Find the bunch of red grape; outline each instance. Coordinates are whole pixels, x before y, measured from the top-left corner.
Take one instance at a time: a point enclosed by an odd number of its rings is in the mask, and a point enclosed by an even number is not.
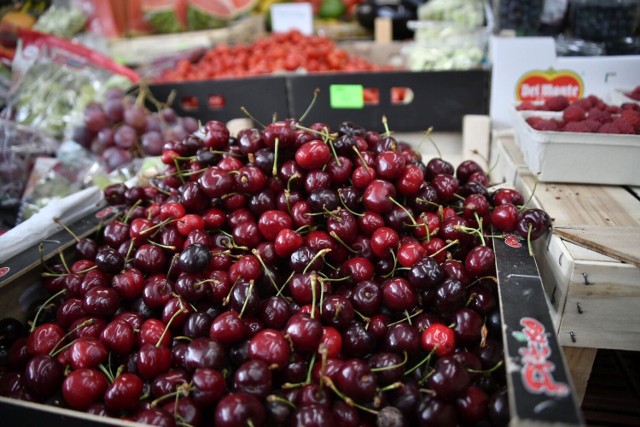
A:
[[[98,156],[103,160],[108,170],[113,170],[128,164],[135,158],[160,155],[165,142],[171,140],[180,140],[197,130],[199,125],[196,119],[189,117],[179,117],[171,107],[164,106],[153,112],[146,108],[142,99],[131,95],[126,95],[121,89],[111,88],[106,93],[104,102],[92,102],[85,108],[82,123],[74,129],[73,139]]]
[[[162,157],[167,169],[143,186],[110,185],[103,192],[108,203],[122,208],[122,214],[107,224],[96,238],[77,239],[75,263],[53,262],[42,280],[51,297],[43,303],[29,329],[15,319],[5,319],[0,325],[5,354],[0,372],[0,395],[161,426],[428,426],[506,425],[509,419],[494,256],[490,231],[535,240],[551,227],[549,216],[542,210],[526,208],[521,193],[504,187],[489,193],[487,173],[474,161],[463,161],[457,168],[439,157],[423,164],[418,153],[388,133],[373,132],[346,121],[334,130],[319,122],[307,127],[295,120],[283,120],[258,128],[244,129],[234,138],[223,123],[211,120],[196,133],[164,144]]]

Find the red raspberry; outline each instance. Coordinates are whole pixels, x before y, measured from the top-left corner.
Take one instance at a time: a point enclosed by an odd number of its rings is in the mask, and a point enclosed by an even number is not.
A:
[[[536,126],[543,118],[538,116],[531,116],[526,119],[526,121],[531,127],[535,128]]]
[[[640,132],[640,110],[636,110],[626,109],[627,110],[622,110],[621,115],[621,119],[627,122],[634,128],[636,133]]]
[[[640,86],[636,86],[632,92],[625,94],[629,97],[636,100],[640,100]]]
[[[619,133],[624,134],[635,134],[635,128],[630,122],[623,118],[617,118],[611,123],[613,124],[619,129]]]
[[[601,110],[595,107],[589,110],[587,116],[590,120],[592,120],[596,121],[600,123],[605,123],[611,120],[611,115],[609,112]]]
[[[601,125],[601,123],[597,121],[588,118],[581,123],[585,124],[583,125],[589,129],[588,131],[589,133],[593,133],[597,132],[597,131]]]
[[[610,105],[606,107],[606,111],[607,111],[612,114],[619,114],[621,109],[619,106],[614,105]]]
[[[613,122],[609,122],[602,125],[600,127],[597,131],[597,133],[608,134],[620,134],[620,132],[618,128]]]
[[[600,123],[596,122],[592,120],[585,120],[581,121],[575,121],[567,122],[564,127],[563,130],[567,132],[571,132],[590,133],[596,132],[599,127],[600,127]]]
[[[560,131],[563,125],[560,121],[553,119],[542,119],[535,126],[531,126],[535,129],[539,131]]]
[[[587,97],[591,103],[592,106],[602,105],[606,105],[605,104],[602,99],[595,95],[592,94]]]
[[[575,121],[581,121],[585,119],[586,113],[584,109],[577,105],[573,104],[563,110],[563,118],[566,122]]]
[[[581,98],[576,100],[570,105],[580,107],[586,111],[588,111],[593,105],[590,99],[588,98]]]
[[[563,96],[554,96],[556,97],[547,98],[544,102],[544,108],[549,111],[561,111],[569,106],[569,102],[567,97]]]

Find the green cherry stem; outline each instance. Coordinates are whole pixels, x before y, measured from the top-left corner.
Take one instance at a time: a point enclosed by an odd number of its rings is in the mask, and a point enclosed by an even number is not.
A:
[[[45,301],[43,303],[38,309],[33,320],[30,330],[30,332],[33,332],[37,326],[37,322],[39,317],[45,306],[46,306],[51,303],[57,298],[60,296],[64,295],[66,293],[66,289],[63,289],[54,294]]]
[[[426,363],[428,363],[435,352],[439,346],[437,344],[432,351],[422,360],[404,373],[404,375],[407,375],[414,371]]]

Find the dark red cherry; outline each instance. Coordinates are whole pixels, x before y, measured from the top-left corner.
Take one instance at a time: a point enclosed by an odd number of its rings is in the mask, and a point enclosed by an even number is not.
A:
[[[110,386],[106,389],[104,396],[104,401],[105,405],[109,410],[117,412],[125,412],[133,410],[138,404],[143,391],[144,384],[140,377],[132,373],[125,372],[116,378]]]
[[[72,408],[78,410],[85,410],[102,398],[108,386],[108,381],[106,376],[101,372],[95,369],[78,369],[70,372],[63,381],[62,388],[62,394],[67,404]]]
[[[495,269],[495,255],[493,249],[487,246],[481,245],[472,248],[465,257],[465,268],[472,276],[479,277],[491,274]]]
[[[407,280],[401,277],[395,277],[385,281],[382,287],[382,297],[384,306],[393,311],[401,312],[406,310],[409,311],[415,307],[418,301],[418,296],[414,288],[409,283]]]
[[[189,371],[194,371],[201,368],[220,370],[223,368],[225,361],[225,351],[220,343],[207,337],[201,337],[193,340],[187,345],[187,349],[184,358],[183,366]]]
[[[518,210],[516,206],[510,203],[505,203],[497,206],[491,211],[490,218],[491,225],[497,230],[509,232],[514,230],[518,222]]]
[[[497,206],[505,204],[512,204],[516,206],[522,206],[524,203],[524,198],[521,193],[516,190],[509,188],[498,188],[491,196],[494,206]]]
[[[371,400],[375,395],[377,385],[377,381],[375,376],[372,372],[370,367],[362,359],[350,359],[345,361],[336,375],[335,380],[336,385],[339,390],[354,400],[361,402],[366,402]]]
[[[375,179],[366,186],[363,195],[363,202],[365,207],[370,210],[377,213],[385,213],[391,210],[394,206],[393,202],[390,200],[396,196],[396,190],[392,183],[385,180]]]
[[[64,377],[64,369],[61,363],[54,357],[47,355],[37,355],[30,359],[26,366],[24,373],[23,382],[26,389],[38,396],[42,398],[47,398],[51,396],[59,390]]]
[[[269,329],[264,329],[252,337],[249,343],[248,354],[251,359],[258,359],[264,361],[273,369],[281,369],[285,367],[288,362],[291,351],[288,342],[280,331]]]
[[[434,373],[427,379],[427,384],[436,394],[440,398],[448,400],[455,398],[463,392],[470,384],[470,376],[466,368],[451,356],[446,356],[437,360]]]
[[[466,183],[470,179],[471,175],[477,172],[483,172],[482,167],[478,163],[473,160],[464,160],[456,167],[455,175],[462,184]]]
[[[535,240],[547,232],[552,226],[551,220],[546,211],[536,208],[530,208],[520,214],[516,227],[517,231],[523,238],[527,238],[531,240]]]
[[[265,418],[265,411],[263,406],[259,399],[249,394],[240,392],[225,395],[217,404],[215,410],[215,425],[219,427],[234,427],[247,425],[260,426],[264,424]]]
[[[246,393],[254,396],[260,399],[264,399],[272,390],[272,373],[268,365],[265,361],[257,359],[251,359],[240,365],[235,372],[233,382],[236,391]]]

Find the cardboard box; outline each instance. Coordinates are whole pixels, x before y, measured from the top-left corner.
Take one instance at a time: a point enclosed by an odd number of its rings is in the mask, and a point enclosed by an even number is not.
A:
[[[502,129],[514,126],[511,111],[513,105],[523,100],[543,99],[549,96],[564,94],[573,99],[593,94],[602,98],[607,102],[611,102],[610,93],[614,88],[635,87],[640,83],[640,55],[580,57],[556,57],[554,40],[550,37],[501,37],[495,36],[490,39],[490,58],[492,66],[490,102],[490,114],[494,128]]]
[[[640,175],[637,170],[638,162],[640,158],[640,135],[625,135],[567,132],[538,131],[529,126],[525,119],[534,116],[548,118],[562,119],[562,113],[531,111],[522,111],[514,114],[516,141],[530,170],[535,173],[540,173],[539,180],[545,182],[563,182],[617,185],[640,185]]]

